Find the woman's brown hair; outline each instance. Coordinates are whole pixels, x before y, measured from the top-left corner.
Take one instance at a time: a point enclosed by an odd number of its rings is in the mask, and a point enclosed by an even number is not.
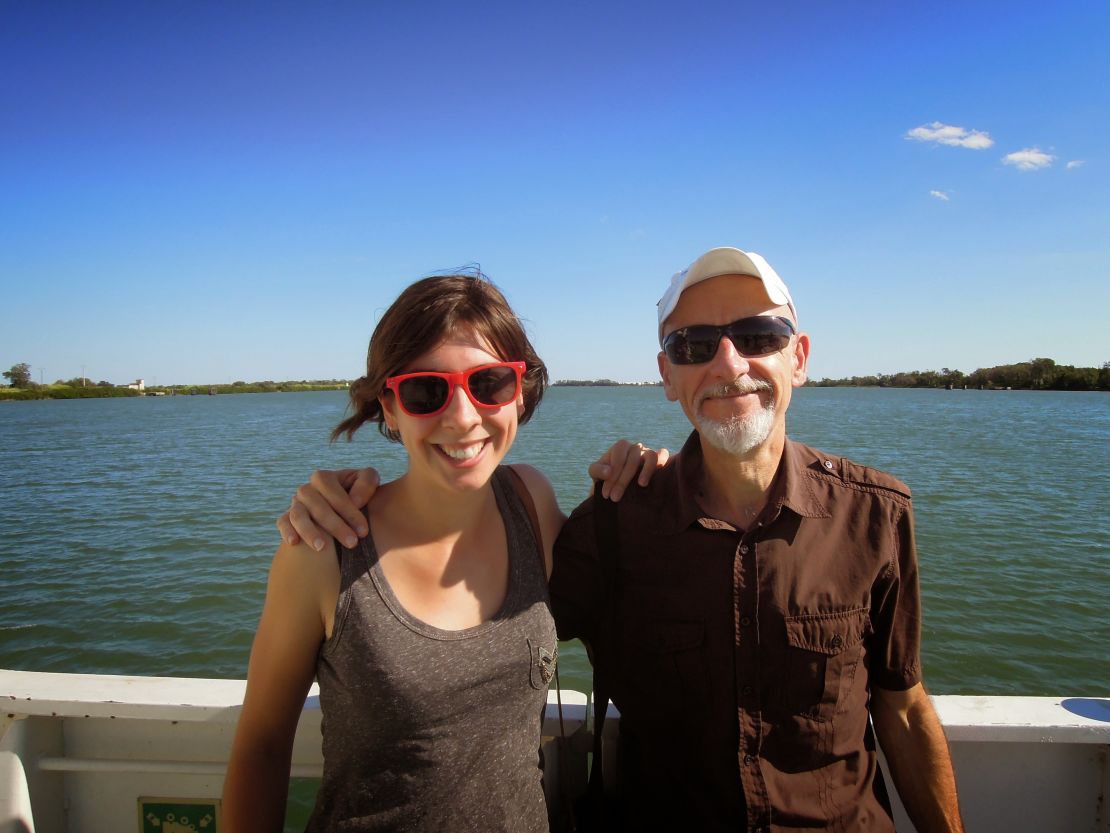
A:
[[[524,361],[527,367],[522,380],[523,413],[518,421],[522,424],[528,421],[542,397],[548,378],[546,367],[533,348],[521,323],[498,288],[480,272],[423,278],[406,288],[384,314],[372,334],[368,350],[366,374],[350,385],[350,415],[331,432],[333,441],[345,433],[348,441],[365,422],[377,422],[381,434],[393,441],[400,441],[400,435],[385,424],[379,396],[394,394],[385,390],[385,380],[459,330],[470,330],[487,341],[501,361]]]

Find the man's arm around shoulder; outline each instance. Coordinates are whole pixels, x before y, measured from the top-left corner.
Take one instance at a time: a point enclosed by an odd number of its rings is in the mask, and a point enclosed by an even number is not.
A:
[[[904,691],[876,688],[872,690],[871,714],[878,740],[886,757],[895,786],[918,833],[965,833],[959,810],[956,784],[947,742],[942,725],[921,682]]]

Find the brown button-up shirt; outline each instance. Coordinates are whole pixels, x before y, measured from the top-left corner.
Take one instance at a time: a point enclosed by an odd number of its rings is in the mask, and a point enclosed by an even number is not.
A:
[[[655,475],[648,488],[631,488],[612,514],[620,547],[610,573],[598,553],[593,500],[576,508],[557,541],[551,597],[560,639],[581,638],[591,644],[596,671],[607,679],[611,698],[621,713],[620,792],[630,829],[790,831],[796,830],[893,831],[889,803],[878,767],[868,708],[871,686],[903,691],[919,681],[919,597],[910,490],[893,477],[788,440],[766,509],[746,531],[705,515],[698,500],[703,462],[696,432],[673,463]]]

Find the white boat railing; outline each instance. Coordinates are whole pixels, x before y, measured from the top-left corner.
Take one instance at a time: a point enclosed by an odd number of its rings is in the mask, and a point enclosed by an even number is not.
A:
[[[245,687],[245,681],[62,674],[0,670],[0,833],[92,833],[158,829],[163,832],[218,829],[218,803],[231,742]],[[939,696],[933,698],[950,741],[967,829],[984,833],[1110,833],[1110,698]],[[549,801],[555,802],[559,778],[566,793],[574,796],[584,790],[591,741],[586,694],[563,690],[564,759],[559,761],[559,712],[554,691],[550,693],[544,726],[544,753]],[[319,706],[315,687],[306,701],[295,739],[291,777],[318,778],[322,767]],[[613,766],[619,717],[613,706],[605,726],[607,772]],[[912,830],[899,805],[896,809],[899,830]]]

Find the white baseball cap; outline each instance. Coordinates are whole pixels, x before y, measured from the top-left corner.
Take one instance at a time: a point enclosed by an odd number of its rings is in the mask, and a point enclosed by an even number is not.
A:
[[[712,277],[732,274],[756,277],[760,279],[769,298],[774,304],[788,306],[796,324],[797,312],[788,288],[782,279],[762,256],[753,252],[746,252],[734,247],[718,247],[705,252],[688,267],[672,276],[669,287],[657,304],[659,335],[661,341],[664,322],[677,306],[681,295],[687,288]]]

